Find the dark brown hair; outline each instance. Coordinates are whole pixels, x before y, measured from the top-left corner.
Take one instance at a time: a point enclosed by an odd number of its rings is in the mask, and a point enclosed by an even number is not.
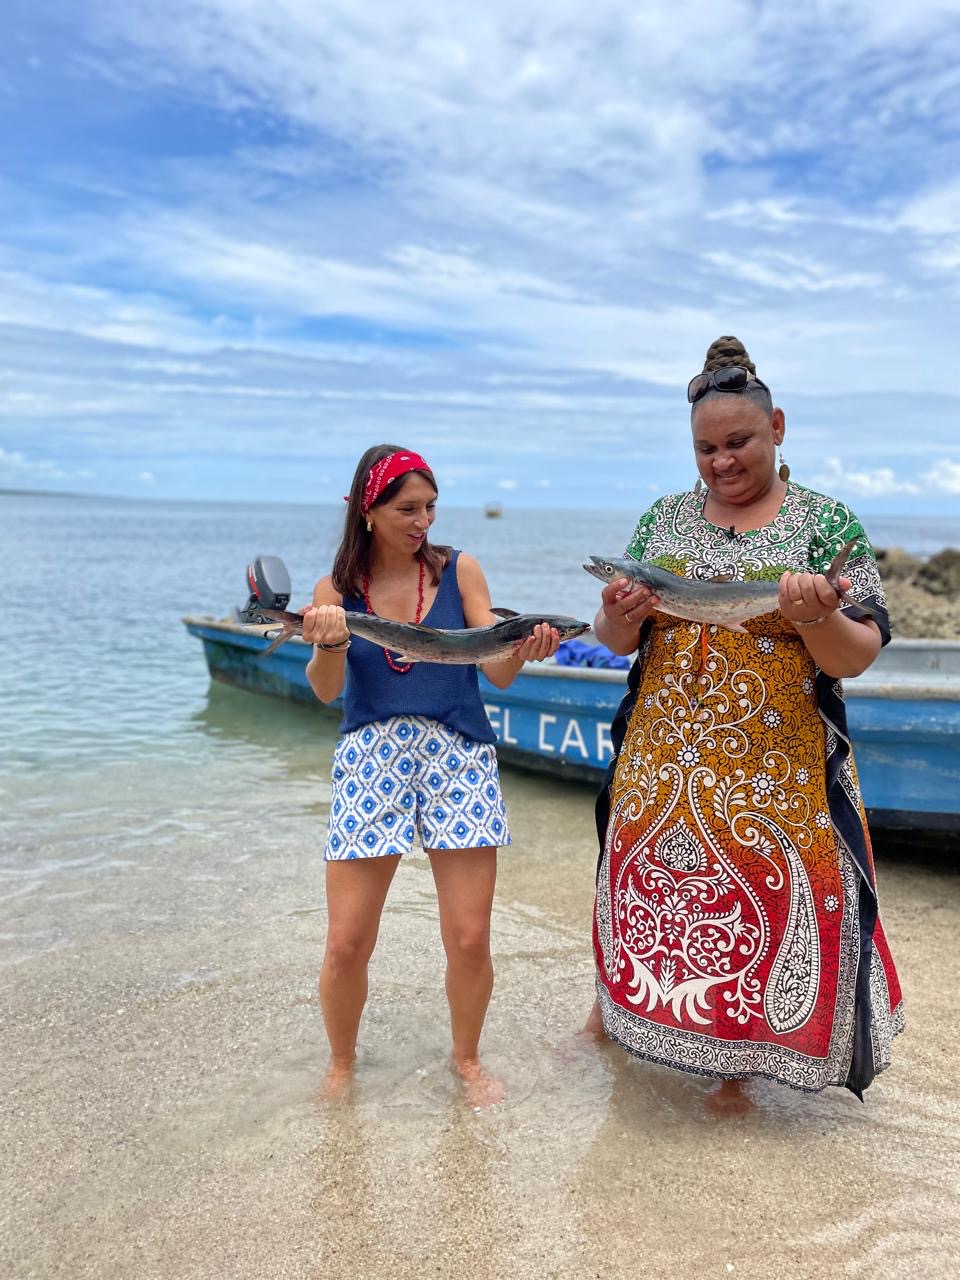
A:
[[[733,366],[743,367],[756,377],[757,373],[754,363],[740,340],[732,335],[718,337],[708,348],[703,365],[703,372],[712,372],[718,369]],[[747,397],[764,408],[767,413],[773,413],[773,404],[771,396],[765,387],[750,382],[739,394]],[[702,403],[731,393],[710,390],[692,406],[691,413]]]
[[[332,580],[333,588],[345,597],[363,598],[363,578],[369,574],[372,536],[367,530],[367,519],[362,510],[362,498],[371,467],[392,453],[403,451],[400,445],[382,444],[370,447],[358,462],[350,488],[342,538],[333,565]],[[437,585],[444,567],[452,555],[452,548],[445,546],[432,546],[426,538],[415,554],[430,573],[433,585]],[[421,475],[438,493],[438,487],[433,473],[429,470],[417,469],[399,477],[388,485],[371,506],[371,510],[397,495],[402,490],[410,475]]]

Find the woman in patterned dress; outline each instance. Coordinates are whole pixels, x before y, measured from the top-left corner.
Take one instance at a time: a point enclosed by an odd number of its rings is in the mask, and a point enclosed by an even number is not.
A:
[[[597,804],[601,844],[594,927],[598,999],[587,1025],[639,1057],[722,1081],[709,1100],[715,1111],[738,1111],[750,1106],[741,1082],[763,1076],[808,1092],[843,1084],[858,1095],[889,1062],[892,1037],[903,1027],[900,988],[878,914],[871,845],[846,727],[841,679],[864,672],[890,637],[885,602],[873,551],[856,516],[843,503],[791,482],[783,460],[775,462],[786,424],[741,343],[729,336],[714,343],[688,391],[698,480],[694,490],[661,498],[641,517],[627,554],[699,580],[721,575],[779,581],[778,609],[745,623],[744,632],[690,622],[656,611],[657,600],[645,586],[629,592],[625,579],[605,587],[595,626],[598,638],[619,654],[640,650],[612,733],[617,752]],[[822,574],[849,539],[857,539],[840,581],[847,597],[870,607],[870,614],[845,603]]]

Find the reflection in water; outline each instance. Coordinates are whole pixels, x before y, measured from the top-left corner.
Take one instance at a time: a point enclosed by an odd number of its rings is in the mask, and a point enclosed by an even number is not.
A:
[[[329,1106],[323,1118],[323,1137],[310,1156],[316,1186],[310,1203],[321,1242],[310,1280],[337,1280],[341,1277],[463,1275],[479,1280],[496,1280],[508,1274],[512,1247],[510,1225],[498,1198],[496,1168],[502,1156],[471,1114],[451,1105],[426,1128],[409,1114],[385,1120],[362,1101]],[[408,1158],[412,1142],[420,1148],[416,1162]]]
[[[311,1280],[326,1280],[339,1275],[347,1276],[355,1269],[358,1258],[362,1258],[378,1272],[386,1265],[395,1248],[385,1233],[379,1193],[373,1174],[377,1166],[370,1139],[366,1136],[361,1119],[350,1101],[328,1108],[326,1115],[326,1131],[320,1144],[310,1155],[316,1181],[310,1207],[318,1220],[318,1234],[322,1242],[315,1265],[308,1273]]]
[[[279,777],[284,785],[283,800],[274,806],[282,820],[284,806],[290,801],[290,784],[298,784],[297,810],[325,822],[329,809],[332,754],[338,735],[339,718],[308,706],[263,696],[212,681],[204,705],[190,717],[191,728],[208,741],[215,741],[221,758],[226,746],[235,760],[242,760],[247,767],[263,769],[259,781],[268,786],[274,785]]]
[[[425,1274],[443,1274],[455,1257],[458,1271],[481,1280],[497,1280],[509,1268],[510,1232],[496,1189],[497,1171],[500,1154],[468,1113],[456,1109],[441,1134],[435,1152],[434,1228],[425,1241],[421,1260]]]
[[[618,1230],[601,1231],[599,1218],[590,1223],[576,1263],[588,1274],[615,1274],[626,1236],[639,1256],[658,1259],[663,1276],[736,1273],[742,1276],[945,1276],[943,1241],[960,1239],[954,1153],[930,1145],[933,1135],[916,1100],[875,1084],[865,1106],[836,1088],[814,1098],[769,1083],[753,1082],[749,1089],[756,1105],[748,1117],[716,1121],[701,1106],[708,1083],[633,1061],[611,1046],[599,1050],[609,1058],[614,1082],[608,1113],[570,1191],[601,1213],[595,1189],[607,1187]]]
[[[296,751],[300,748],[321,746],[331,753],[338,735],[338,716],[312,706],[254,693],[212,680],[203,705],[191,715],[190,722],[197,731],[218,739],[252,746],[272,752]]]

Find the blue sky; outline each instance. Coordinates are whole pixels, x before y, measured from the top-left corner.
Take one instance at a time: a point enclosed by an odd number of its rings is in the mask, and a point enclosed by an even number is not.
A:
[[[740,335],[787,415],[786,453],[796,478],[870,511],[960,514],[960,5],[957,0],[917,0],[909,6],[821,0],[799,12],[793,3],[511,1],[477,4],[282,0],[93,0],[85,4],[13,1],[0,60],[0,486],[181,498],[331,500],[344,491],[360,450],[382,439],[420,449],[436,468],[445,502],[641,508],[656,494],[693,483],[684,386],[719,333]]]

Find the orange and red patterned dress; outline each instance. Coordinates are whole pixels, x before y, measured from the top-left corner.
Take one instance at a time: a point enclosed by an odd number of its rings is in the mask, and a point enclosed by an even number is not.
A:
[[[598,996],[606,1035],[642,1058],[691,1072],[723,1078],[766,1077],[808,1092],[843,1084],[858,1094],[890,1063],[892,1037],[902,1028],[902,994],[879,918],[871,846],[845,720],[842,685],[818,669],[795,631],[776,610],[746,623],[746,634],[678,619],[659,612],[651,615],[612,736],[617,754],[597,805],[601,845],[594,928]],[[857,519],[842,503],[791,483],[779,515],[766,527],[736,536],[704,520],[702,497],[689,493],[661,498],[641,519],[627,554],[693,577],[779,578],[784,570],[822,572],[846,540],[859,539],[844,572],[853,580],[849,594],[878,613],[885,643],[889,636],[884,596],[872,550]]]

